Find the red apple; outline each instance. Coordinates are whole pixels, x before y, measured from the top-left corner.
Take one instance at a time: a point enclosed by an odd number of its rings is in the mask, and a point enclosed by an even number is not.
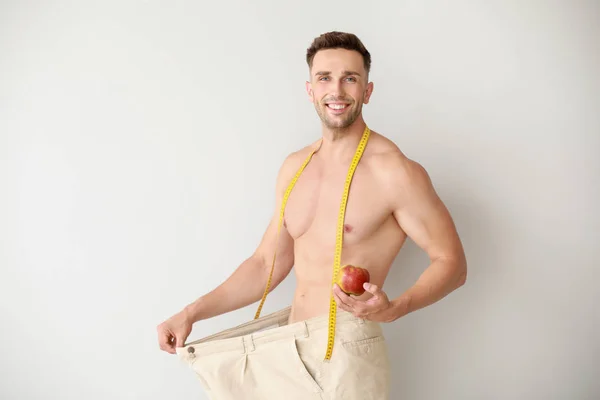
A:
[[[362,295],[365,291],[363,284],[370,281],[370,275],[367,269],[352,265],[344,265],[340,270],[337,281],[336,282],[342,290],[347,294]]]

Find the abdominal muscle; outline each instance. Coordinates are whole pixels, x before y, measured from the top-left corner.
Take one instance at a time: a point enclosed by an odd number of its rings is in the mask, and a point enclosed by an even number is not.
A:
[[[328,314],[333,285],[333,271],[334,249],[323,245],[318,242],[307,237],[302,237],[295,242],[295,263],[294,268],[297,284],[293,298],[289,323],[292,323]],[[343,247],[340,267],[347,264],[363,267],[369,271],[371,283],[382,287],[391,265],[404,240],[398,240],[397,236],[393,243],[382,243],[381,237],[374,237],[375,240],[370,240]],[[366,300],[372,296],[368,291],[359,296],[352,296],[357,299]]]
[[[333,284],[332,279],[333,269],[333,265],[310,265],[296,264],[296,278],[297,284],[293,298],[289,323],[300,321],[327,314],[329,313],[330,300]],[[361,299],[366,299],[370,297],[370,293],[366,292],[359,296],[352,296]],[[372,277],[371,283],[378,284]],[[374,268],[368,268],[371,275]]]

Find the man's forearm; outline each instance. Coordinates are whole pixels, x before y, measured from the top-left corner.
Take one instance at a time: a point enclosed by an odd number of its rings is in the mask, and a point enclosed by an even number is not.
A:
[[[245,260],[232,274],[227,280],[210,292],[204,295],[185,307],[183,311],[192,322],[203,320],[245,307],[261,299],[267,282],[269,272],[262,261],[258,258],[253,256]],[[276,282],[272,282],[270,290],[274,289]]]
[[[465,283],[467,274],[466,263],[464,260],[445,258],[439,258],[432,262],[419,278],[415,284],[401,295],[392,301],[395,312],[396,319],[437,302]]]

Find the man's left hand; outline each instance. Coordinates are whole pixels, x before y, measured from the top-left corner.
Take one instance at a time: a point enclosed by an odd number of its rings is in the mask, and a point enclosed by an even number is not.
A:
[[[334,298],[339,308],[351,313],[357,317],[377,322],[391,322],[398,318],[397,311],[394,302],[390,301],[385,292],[376,285],[366,282],[363,286],[367,292],[371,293],[372,297],[367,300],[360,300],[349,295],[342,291],[338,285],[334,283],[333,292]]]

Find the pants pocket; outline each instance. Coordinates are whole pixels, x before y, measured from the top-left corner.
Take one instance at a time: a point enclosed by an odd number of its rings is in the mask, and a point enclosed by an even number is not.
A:
[[[377,361],[378,364],[382,366],[387,366],[388,358],[386,338],[382,335],[379,335],[361,339],[344,341],[341,344],[346,353],[352,356],[362,358],[366,360],[372,359]]]
[[[389,395],[391,379],[391,373],[389,356],[385,337],[381,335],[377,335],[359,339],[340,342],[339,364],[343,365],[343,369],[338,375],[338,380],[345,382],[350,391],[354,395],[349,399],[372,400],[385,400],[389,399]]]
[[[347,347],[348,348],[354,347],[363,346],[380,342],[381,341],[385,341],[385,337],[381,335],[377,335],[379,336],[370,337],[362,339],[356,340],[350,340],[343,342],[343,346]]]
[[[287,343],[289,351],[289,355],[290,359],[299,372],[308,389],[313,392],[319,394],[323,393],[323,389],[314,375],[320,373],[314,368],[307,368],[307,361],[310,361],[305,357],[310,357],[310,355],[301,355],[298,343],[298,339],[292,337]],[[320,396],[316,398],[320,398]]]

